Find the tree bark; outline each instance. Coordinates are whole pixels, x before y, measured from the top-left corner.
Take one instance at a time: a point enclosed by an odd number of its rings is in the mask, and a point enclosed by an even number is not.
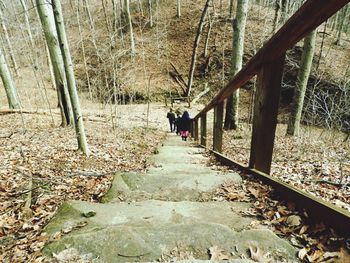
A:
[[[281,0],[276,0],[275,5],[275,13],[273,22],[272,33],[273,34],[275,33],[278,25],[278,23],[280,19],[281,2]]]
[[[153,26],[153,21],[152,6],[152,0],[148,0],[149,13],[150,25],[151,29]]]
[[[342,32],[344,28],[346,18],[348,7],[350,5],[346,5],[342,10],[342,12],[339,18],[339,24],[337,33],[337,37],[335,43],[337,45],[341,45],[341,38]]]
[[[51,6],[46,0],[36,0],[36,4],[42,26],[44,32],[45,38],[50,55],[50,57],[54,73],[55,81],[58,97],[59,107],[61,112],[62,126],[72,125],[71,103],[66,84],[65,78],[64,67],[64,63],[62,57],[61,51],[59,46],[55,23],[53,19],[52,13]]]
[[[192,87],[193,79],[195,68],[196,59],[197,55],[197,51],[200,40],[200,37],[203,30],[204,25],[204,21],[206,16],[210,1],[211,0],[207,0],[205,4],[197,30],[194,43],[192,56],[190,69],[189,74],[187,90],[185,95],[188,97],[190,96],[191,89]]]
[[[16,109],[20,108],[20,105],[17,93],[15,84],[12,77],[9,69],[6,62],[2,49],[0,47],[0,73],[1,77],[6,93],[8,101],[9,107],[11,109]]]
[[[236,19],[233,23],[233,35],[232,50],[233,50],[231,59],[232,63],[231,68],[231,75],[233,76],[237,74],[241,70],[242,66],[243,57],[244,49],[244,39],[248,8],[249,0],[237,0]],[[239,90],[237,90],[228,98],[226,106],[226,111],[224,127],[226,129],[237,129],[239,121]]]
[[[204,52],[204,57],[207,57],[208,55],[208,50],[210,35],[212,28],[212,26],[213,22],[211,17],[209,13],[208,15],[208,27],[205,41]]]
[[[177,18],[180,18],[181,16],[181,0],[177,0]]]
[[[309,77],[311,70],[314,53],[316,37],[316,29],[309,34],[309,35],[305,37],[302,57],[296,85],[294,97],[293,96],[292,110],[289,121],[287,130],[287,134],[294,136],[298,134],[299,130],[301,117],[303,106],[306,89]]]
[[[52,4],[57,33],[63,59],[65,72],[66,74],[69,94],[71,99],[73,109],[73,113],[75,124],[76,136],[77,134],[78,147],[85,155],[89,156],[89,150],[86,138],[84,126],[82,113],[81,112],[79,99],[76,84],[74,73],[73,65],[69,49],[68,41],[66,35],[62,11],[61,4],[59,0],[52,0]]]
[[[3,30],[4,35],[6,43],[8,48],[10,59],[12,63],[13,68],[15,72],[15,75],[18,76],[18,67],[17,62],[15,58],[14,53],[8,32],[7,27],[4,20],[5,18],[2,12],[1,7],[0,10],[0,14],[1,26]]]
[[[129,32],[130,38],[131,56],[134,56],[136,54],[135,43],[134,37],[133,28],[131,17],[130,10],[129,0],[124,0],[124,6],[126,14],[127,21]]]
[[[84,68],[85,73],[88,87],[89,97],[92,102],[93,99],[91,85],[90,81],[90,77],[86,60],[86,54],[85,50],[83,34],[80,21],[80,15],[79,4],[79,0],[77,0],[77,5],[76,12],[78,27],[80,38],[81,45],[82,51],[83,60]]]

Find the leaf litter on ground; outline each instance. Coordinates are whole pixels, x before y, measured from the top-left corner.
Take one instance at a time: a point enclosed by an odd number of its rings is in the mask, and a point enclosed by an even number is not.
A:
[[[71,229],[63,229],[53,237],[48,236],[44,231],[44,227],[54,215],[60,205],[66,200],[71,199],[98,202],[110,187],[115,171],[138,171],[143,172],[147,166],[146,158],[155,152],[159,144],[165,137],[165,132],[152,128],[148,129],[142,128],[142,124],[135,128],[121,126],[114,130],[104,122],[86,122],[86,126],[91,154],[88,158],[76,150],[76,140],[73,128],[51,127],[49,116],[33,114],[26,116],[26,129],[22,127],[17,114],[0,116],[0,128],[1,134],[12,134],[12,136],[0,139],[0,262],[43,262],[47,259],[41,253],[42,247],[53,238],[59,238],[78,227],[83,227],[83,222]],[[29,209],[25,210],[26,203],[29,204]],[[92,216],[92,212],[86,216]],[[59,119],[55,119],[58,124]]]
[[[242,215],[260,219],[252,222],[250,227],[253,228],[263,225],[274,231],[277,235],[288,239],[292,245],[296,247],[299,251],[297,255],[302,262],[350,262],[350,238],[337,235],[333,229],[328,228],[322,223],[312,224],[309,219],[306,213],[302,213],[298,211],[293,203],[284,201],[277,196],[272,187],[264,184],[253,176],[239,171],[235,168],[219,165],[213,156],[209,162],[210,167],[213,164],[222,171],[238,172],[243,179],[243,183],[225,183],[217,190],[214,199],[220,201],[225,200],[232,201],[251,202],[253,207],[241,212]],[[250,253],[251,259],[260,262],[275,262],[271,256],[263,251],[258,247],[250,248]]]

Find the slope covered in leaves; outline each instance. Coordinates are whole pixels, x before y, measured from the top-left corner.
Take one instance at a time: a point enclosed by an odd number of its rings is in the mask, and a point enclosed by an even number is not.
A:
[[[0,115],[0,240],[0,262],[26,262],[36,259],[37,263],[45,260],[40,251],[50,238],[44,233],[43,229],[63,201],[69,199],[84,200],[94,202],[98,202],[110,186],[113,174],[122,171],[144,171],[147,166],[146,160],[156,149],[159,143],[163,140],[165,133],[154,128],[162,125],[157,117],[164,118],[164,110],[158,106],[152,107],[154,118],[150,119],[150,129],[145,129],[145,105],[135,105],[131,114],[129,105],[123,109],[119,109],[120,115],[117,129],[111,129],[108,120],[100,110],[85,112],[86,120],[86,126],[91,153],[88,158],[76,150],[76,140],[73,128],[52,127],[49,114],[23,114],[25,129],[22,124],[20,114],[12,114]],[[58,114],[54,114],[54,122],[59,123]]]

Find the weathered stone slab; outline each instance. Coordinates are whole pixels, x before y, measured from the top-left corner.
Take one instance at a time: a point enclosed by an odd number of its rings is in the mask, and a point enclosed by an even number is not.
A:
[[[197,259],[208,259],[208,249],[213,246],[217,246],[232,254],[232,258],[237,258],[241,255],[245,255],[250,247],[258,247],[265,251],[270,251],[276,257],[292,259],[295,252],[293,247],[268,230],[262,229],[244,230],[251,224],[251,219],[240,216],[237,212],[247,208],[247,204],[242,203],[212,202],[203,203],[195,202],[167,202],[151,200],[149,201],[132,203],[96,204],[85,202],[74,201],[66,203],[49,225],[46,230],[51,233],[77,225],[82,221],[89,222],[84,228],[76,230],[59,240],[48,245],[45,249],[46,254],[58,253],[68,247],[73,248],[83,254],[89,254],[103,262],[136,262],[153,261],[170,252],[176,247],[180,247],[183,252],[191,253]],[[85,218],[81,215],[89,211],[97,212],[95,216],[89,218]]]

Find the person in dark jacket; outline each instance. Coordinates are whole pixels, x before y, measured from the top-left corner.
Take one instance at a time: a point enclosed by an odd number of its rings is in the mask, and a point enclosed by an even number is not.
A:
[[[170,128],[170,132],[176,131],[175,130],[175,120],[176,118],[175,113],[174,113],[172,108],[169,109],[171,110],[167,113],[167,117],[169,122]]]
[[[188,111],[185,111],[182,116],[179,122],[179,126],[180,134],[182,138],[183,141],[187,141],[187,138],[189,134],[191,126],[191,121],[192,121],[189,115]]]
[[[176,135],[180,135],[180,124],[181,116],[180,112],[177,112],[177,119],[176,117],[175,121]]]

